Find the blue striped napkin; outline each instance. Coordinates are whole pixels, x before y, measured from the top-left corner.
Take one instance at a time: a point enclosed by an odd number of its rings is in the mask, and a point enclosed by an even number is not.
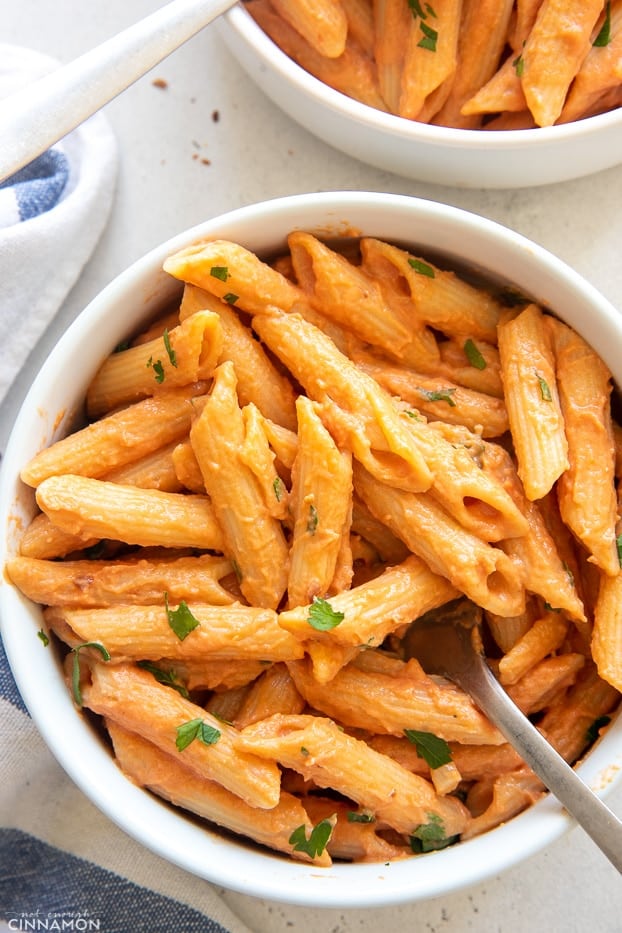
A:
[[[117,160],[116,142],[105,115],[99,112],[58,144],[0,185],[0,320],[3,344],[3,365],[0,369],[0,403],[35,343],[52,320],[96,246],[108,220],[115,187]],[[41,77],[58,66],[56,61],[31,50],[0,43],[0,98],[8,97],[26,83]]]

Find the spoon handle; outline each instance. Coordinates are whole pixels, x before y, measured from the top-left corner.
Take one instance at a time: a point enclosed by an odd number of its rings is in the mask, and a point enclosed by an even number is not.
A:
[[[576,773],[554,749],[507,695],[484,660],[474,664],[456,680],[486,712],[489,719],[494,723],[545,785],[591,837],[618,870],[622,874],[622,822],[581,779]]]
[[[32,83],[0,102],[0,183],[27,164],[119,94],[218,16],[234,5],[237,0],[173,0],[168,4],[64,66],[41,79]]]

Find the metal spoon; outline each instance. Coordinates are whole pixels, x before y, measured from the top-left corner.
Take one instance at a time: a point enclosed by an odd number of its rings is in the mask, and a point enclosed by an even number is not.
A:
[[[508,696],[485,661],[481,643],[480,623],[481,613],[473,604],[463,601],[426,615],[411,625],[402,642],[406,657],[415,657],[427,673],[443,675],[465,690],[547,787],[586,831],[618,870],[622,874],[622,823],[555,750]]]
[[[32,83],[0,102],[0,183],[35,158],[101,108],[217,17],[235,4],[236,0],[173,0],[165,6],[68,64]]]

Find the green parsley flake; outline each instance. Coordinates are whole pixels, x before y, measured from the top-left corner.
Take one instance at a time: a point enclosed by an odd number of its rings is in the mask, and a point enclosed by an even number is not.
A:
[[[465,341],[463,349],[470,365],[479,370],[484,370],[487,365],[484,357],[473,340],[469,338]]]
[[[165,329],[163,335],[163,339],[168,358],[172,366],[176,368],[178,365],[175,351],[172,347],[170,341],[170,337],[168,329]]]
[[[219,279],[221,281],[226,282],[229,277],[229,272],[228,267],[224,266],[213,266],[210,270],[210,275],[215,278]]]
[[[306,529],[311,535],[315,534],[317,530],[319,518],[317,509],[312,503],[309,507],[309,512]]]
[[[176,746],[180,752],[187,748],[195,739],[208,746],[215,744],[219,739],[222,733],[217,729],[210,725],[200,718],[197,718],[184,723],[177,727]]]
[[[410,840],[411,847],[414,853],[428,852],[444,848],[452,843],[456,837],[446,837],[443,821],[439,815],[431,812],[427,814],[429,822],[421,825],[415,829],[411,835]]]
[[[417,387],[417,390],[423,398],[431,402],[442,401],[447,403],[451,407],[456,407],[456,403],[452,396],[456,392],[456,388],[454,387],[437,390],[428,390],[421,387]]]
[[[408,0],[408,5],[415,19],[417,16],[425,20],[426,16],[418,0]]]
[[[536,373],[542,399],[547,402],[551,402],[552,398],[551,391],[548,383],[540,374]]]
[[[418,47],[434,52],[437,52],[438,31],[429,26],[426,22],[420,21],[420,29],[423,35],[419,42],[417,43]]]
[[[274,480],[272,485],[276,500],[279,502],[282,500],[284,493],[284,486],[283,482],[278,475]]]
[[[239,298],[239,296],[231,292],[229,292],[222,296],[224,301],[232,305],[236,303]]]
[[[320,597],[315,596],[312,604],[309,608],[308,622],[316,631],[329,631],[338,626],[344,618],[344,613],[339,611],[334,610],[328,601]]]
[[[346,811],[347,822],[368,824],[375,822],[375,816],[370,810],[363,810],[361,811]]]
[[[160,668],[152,662],[145,660],[137,661],[137,666],[151,673],[159,683],[173,688],[183,697],[188,699],[189,695],[188,691],[184,685],[178,681],[174,671],[170,670],[164,670]]]
[[[622,534],[616,537],[616,544],[617,554],[620,566],[622,567]]]
[[[513,60],[512,64],[514,68],[516,74],[519,78],[523,76],[524,70],[524,59],[521,53]]]
[[[435,269],[430,265],[419,259],[408,257],[408,264],[413,268],[415,272],[430,278],[435,278]]]
[[[430,732],[409,729],[405,729],[404,734],[411,743],[414,744],[418,755],[424,759],[431,769],[435,769],[452,762],[452,757],[450,748],[447,742],[443,739]]]
[[[80,672],[79,653],[82,648],[94,648],[100,652],[104,661],[109,662],[111,657],[107,649],[100,642],[92,641],[74,646],[71,650],[73,655],[72,670],[72,692],[75,703],[78,707],[82,707],[82,697],[80,685]]]
[[[45,647],[49,646],[50,640],[47,634],[42,630],[37,631],[37,636]]]
[[[305,853],[313,858],[323,853],[330,838],[336,821],[336,816],[320,821],[312,830],[307,840],[305,824],[303,824],[296,828],[289,837],[289,843],[293,846],[293,850]]]
[[[605,18],[601,28],[593,43],[593,47],[605,47],[611,43],[611,4],[610,0],[607,0],[605,7]]]
[[[182,642],[190,633],[194,629],[200,624],[198,620],[191,612],[186,602],[182,600],[177,609],[173,610],[169,609],[168,593],[164,594],[165,605],[168,621],[171,628]]]
[[[165,376],[163,365],[160,359],[154,361],[151,355],[147,363],[147,368],[153,368],[156,382],[159,384],[163,383]]]

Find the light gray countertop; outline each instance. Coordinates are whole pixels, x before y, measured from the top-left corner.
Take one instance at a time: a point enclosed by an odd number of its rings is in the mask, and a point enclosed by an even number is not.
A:
[[[110,221],[94,254],[49,331],[38,344],[8,396],[0,433],[6,434],[32,377],[64,328],[110,279],[151,247],[190,226],[234,207],[286,194],[335,189],[387,191],[443,201],[492,218],[533,239],[570,264],[622,310],[622,166],[591,177],[544,188],[517,190],[461,190],[414,182],[366,166],[313,139],[267,100],[230,56],[217,30],[210,26],[106,108],[120,146],[119,182]],[[615,871],[580,829],[574,829],[562,840],[529,861],[478,886],[444,899],[388,909],[317,911],[261,901],[225,891],[223,898],[248,926],[259,933],[306,929],[319,933],[364,933],[374,931],[449,933],[480,931],[571,933],[592,929],[607,933],[622,930],[622,885]],[[27,46],[66,62],[152,10],[154,0],[23,0],[4,5],[1,41]],[[607,800],[622,815],[622,787]],[[163,78],[166,88],[155,87],[153,78]]]

